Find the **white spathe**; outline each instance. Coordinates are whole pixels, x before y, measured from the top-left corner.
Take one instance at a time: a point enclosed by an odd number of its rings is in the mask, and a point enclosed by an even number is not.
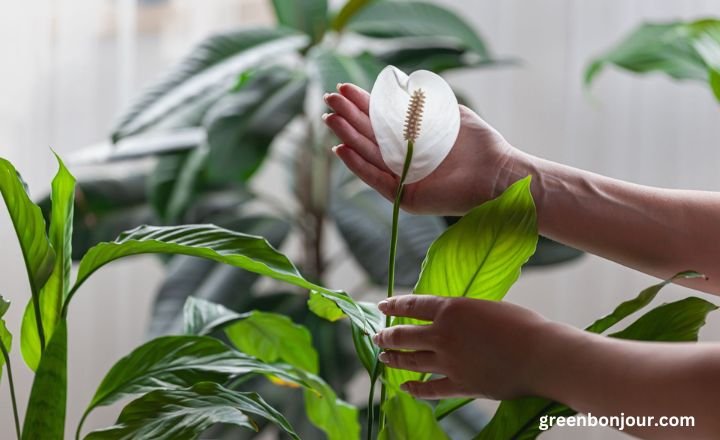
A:
[[[449,153],[457,138],[460,127],[460,114],[457,100],[451,88],[443,78],[432,72],[424,70],[414,71],[410,76],[393,66],[386,66],[378,76],[372,89],[370,101],[370,119],[384,162],[396,175],[401,176],[407,150],[407,142],[404,138],[404,125],[411,96],[415,90],[422,89],[425,95],[425,104],[418,137],[414,143],[412,162],[404,183],[413,183],[425,178],[437,168]]]

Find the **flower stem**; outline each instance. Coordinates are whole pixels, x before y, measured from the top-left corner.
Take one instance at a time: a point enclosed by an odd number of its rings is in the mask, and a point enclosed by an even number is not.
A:
[[[15,392],[13,376],[12,372],[10,356],[4,344],[0,341],[0,349],[2,350],[2,354],[5,360],[8,378],[9,387],[12,403],[14,419],[15,427],[17,438],[19,440],[21,439],[20,426]]]
[[[398,234],[399,212],[406,179],[412,159],[414,145],[412,141],[408,141],[407,146],[407,151],[400,180],[398,186],[393,206],[392,228],[391,233],[390,249],[388,267],[388,275],[387,298],[391,298],[394,293],[395,271],[395,263],[397,247]],[[383,407],[387,397],[386,380],[387,382],[387,369],[383,369],[383,382],[381,387],[380,404],[380,414],[379,427],[381,431],[384,428],[386,420],[385,413]],[[387,315],[385,323],[386,328],[391,326],[391,318]]]

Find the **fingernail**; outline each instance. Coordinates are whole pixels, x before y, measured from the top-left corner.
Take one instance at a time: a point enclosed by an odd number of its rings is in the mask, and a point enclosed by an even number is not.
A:
[[[342,145],[341,143],[340,145],[336,145],[331,148],[333,149],[331,149],[333,153],[337,153],[337,151]]]
[[[340,91],[341,87],[345,84],[343,83],[338,83],[336,87],[337,90]]]
[[[327,102],[328,102],[328,100],[331,94],[329,93],[325,93],[323,96],[324,101]]]
[[[386,364],[389,362],[389,357],[388,353],[384,352],[381,352],[378,356],[378,360],[383,363]]]
[[[324,113],[321,117],[323,121],[327,120],[327,118],[332,114],[330,113]]]
[[[378,303],[378,308],[381,312],[385,312],[387,310],[389,303],[387,300],[383,300]]]
[[[377,346],[379,339],[379,333],[376,333],[376,334],[372,336],[372,340]]]

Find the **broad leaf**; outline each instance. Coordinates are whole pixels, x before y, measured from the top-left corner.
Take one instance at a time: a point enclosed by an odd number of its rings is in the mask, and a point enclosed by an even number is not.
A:
[[[22,438],[30,440],[62,440],[65,436],[65,423],[67,396],[67,322],[63,319],[58,324],[43,354],[35,375],[29,399],[23,427]]]
[[[513,184],[500,196],[473,209],[445,232],[432,244],[424,261],[420,278],[415,288],[415,293],[497,300],[501,300],[519,276],[522,266],[534,252],[537,241],[537,231],[535,207],[530,191],[530,176]]]
[[[248,415],[255,415],[263,417],[277,425],[291,437],[300,440],[285,417],[268,404],[257,394],[230,390],[212,382],[200,382],[189,388],[177,389],[164,389],[153,391],[133,401],[124,408],[115,425],[105,429],[92,432],[85,438],[89,440],[151,438],[157,440],[189,440],[194,439],[211,426],[219,423],[230,424],[255,430],[257,425]]]
[[[0,379],[2,376],[2,371],[7,359],[6,358],[11,351],[12,345],[12,336],[6,326],[5,320],[3,318],[10,305],[10,302],[6,300],[0,294],[0,343],[2,346],[2,355],[0,355]]]
[[[165,223],[174,223],[179,222],[197,195],[200,175],[204,168],[209,151],[207,148],[201,147],[188,152],[161,156],[158,160],[154,172],[150,175],[149,190],[151,203],[158,217]]]
[[[334,392],[328,385],[321,387],[315,386],[322,391],[319,394],[310,390],[304,391],[306,413],[309,420],[316,426],[325,432],[328,440],[359,440],[360,436],[360,426],[358,420],[358,412],[356,408],[337,398]]]
[[[415,1],[400,2],[388,1],[379,1],[365,7],[352,17],[346,26],[348,30],[372,37],[386,38],[407,37],[431,37],[435,39],[449,41],[475,53],[484,59],[490,58],[486,45],[478,34],[460,17],[453,12],[443,7],[430,3]]]
[[[273,313],[253,311],[244,319],[239,320],[225,328],[225,333],[234,346],[241,351],[268,363],[283,362],[314,374],[318,374],[318,355],[312,344],[312,339],[310,333],[305,327],[295,324],[288,317]]]
[[[318,316],[329,321],[334,322],[346,316],[341,308],[333,301],[324,297],[318,292],[311,292],[307,303],[310,310],[311,311]]]
[[[231,265],[303,288],[318,292],[325,297],[332,300],[366,333],[374,333],[374,327],[362,309],[344,292],[333,291],[307,281],[285,255],[281,254],[264,239],[260,237],[235,232],[212,225],[187,225],[172,227],[161,227],[143,226],[122,235],[114,242],[100,244],[91,249],[80,262],[76,283],[66,303],[91,274],[106,264],[118,259],[135,255],[154,253],[165,254],[179,254],[199,257]]]
[[[299,30],[305,33],[311,37],[313,42],[317,42],[321,40],[328,25],[328,0],[273,0],[272,2],[279,26],[280,25]]]
[[[245,181],[255,172],[264,159],[271,143],[281,130],[296,116],[301,112],[305,94],[306,78],[283,69],[274,69],[257,74],[240,90],[225,97],[209,110],[204,122],[208,135],[208,142],[210,149],[208,160],[209,180],[216,182],[223,182],[235,180]]]
[[[213,102],[208,97],[218,98],[233,86],[236,77],[239,73],[255,67],[271,58],[294,51],[306,45],[307,38],[285,29],[254,29],[231,32],[210,37],[194,49],[156,84],[152,86],[135,102],[121,119],[113,133],[113,141],[138,133],[153,125],[160,123],[166,116],[174,114],[176,110],[182,106],[183,111],[191,111],[193,105],[198,105],[204,109]],[[205,113],[201,110],[197,114]]]
[[[626,301],[617,306],[609,315],[599,319],[584,330],[595,333],[602,333],[635,312],[646,306],[655,298],[662,288],[679,279],[685,279],[700,278],[705,277],[697,272],[689,271],[679,273],[667,280],[649,287],[640,292],[639,295],[631,300]]]
[[[318,83],[323,92],[335,90],[338,83],[351,82],[364,88],[369,89],[383,66],[380,62],[368,53],[355,57],[348,56],[326,48],[316,47],[308,55],[308,77]]]
[[[184,307],[184,333],[188,335],[209,335],[214,331],[224,327],[232,323],[249,317],[251,313],[237,313],[219,304],[189,296]]]
[[[63,301],[69,291],[72,262],[72,245],[75,187],[76,180],[67,169],[57,154],[59,169],[53,180],[51,193],[52,207],[50,220],[49,237],[56,256],[53,271],[39,295],[41,315],[46,341],[50,339],[60,318]],[[21,349],[25,361],[32,370],[36,370],[40,360],[41,352],[41,345],[37,327],[35,311],[31,300],[26,307],[22,322],[21,335]]]
[[[24,184],[17,171],[10,162],[0,157],[0,190],[15,230],[24,259],[33,298],[38,299],[41,290],[53,272],[55,261],[55,254],[46,233],[46,226],[41,209],[30,200]]]
[[[341,235],[346,242],[348,251],[352,254],[359,265],[366,271],[373,283],[383,285],[387,284],[389,245],[388,237],[391,233],[392,205],[375,191],[367,190],[352,193],[349,188],[340,188],[333,196],[330,211]],[[411,287],[418,281],[421,265],[430,246],[445,230],[445,224],[439,217],[427,216],[417,216],[401,212],[399,220],[395,286]]]
[[[718,73],[720,69],[720,20],[704,19],[690,22],[650,23],[643,24],[609,51],[593,60],[585,73],[585,82],[588,86],[607,65],[611,64],[635,73],[662,72],[675,79],[707,81],[719,101],[720,93],[718,93]]]
[[[168,264],[166,279],[156,294],[149,334],[156,336],[181,332],[182,326],[182,310],[191,295],[199,299],[221,304],[236,310],[246,310],[247,300],[251,294],[250,290],[258,278],[255,273],[203,259],[183,255],[173,256]],[[223,217],[213,213],[210,217],[233,230],[263,237],[273,246],[278,247],[289,234],[289,225],[282,220],[271,217],[248,217],[229,206],[218,203],[217,207],[225,215],[233,216],[228,222],[224,221]]]
[[[700,298],[691,297],[678,301],[661,305],[642,316],[622,331],[609,335],[614,338],[650,341],[697,341],[699,329],[705,324],[707,314],[717,309],[716,306]],[[561,404],[547,399],[533,397],[502,402],[489,424],[476,436],[475,440],[489,440],[499,438],[511,438],[521,440],[532,440],[542,433],[539,428],[539,418],[544,415],[565,416],[574,415],[575,411]],[[605,317],[589,327],[603,328],[606,324],[598,324],[598,322],[606,322]],[[619,309],[629,310],[630,305],[621,305]],[[639,298],[643,297],[644,291]]]
[[[408,394],[403,392],[398,392],[384,404],[384,409],[387,419],[387,423],[384,430],[379,433],[378,440],[397,440],[420,439],[449,439],[448,435],[443,431],[433,415],[433,411],[429,404],[425,402],[417,400]]]

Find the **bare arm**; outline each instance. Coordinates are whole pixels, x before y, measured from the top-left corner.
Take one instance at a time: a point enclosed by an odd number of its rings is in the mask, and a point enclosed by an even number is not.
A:
[[[682,270],[695,270],[706,275],[708,280],[697,279],[687,282],[689,286],[709,293],[720,294],[720,193],[661,189],[638,185],[602,176],[528,155],[513,147],[495,130],[469,109],[461,107],[462,124],[457,142],[444,162],[427,178],[406,187],[402,207],[410,212],[446,215],[462,215],[470,209],[496,195],[517,179],[533,174],[532,190],[538,209],[540,233],[558,241],[661,278],[667,278]],[[386,197],[391,198],[397,185],[397,179],[384,164],[377,147],[367,113],[369,100],[368,93],[349,83],[338,86],[339,93],[327,94],[325,100],[335,112],[324,116],[326,123],[343,142],[334,151],[354,173]]]

